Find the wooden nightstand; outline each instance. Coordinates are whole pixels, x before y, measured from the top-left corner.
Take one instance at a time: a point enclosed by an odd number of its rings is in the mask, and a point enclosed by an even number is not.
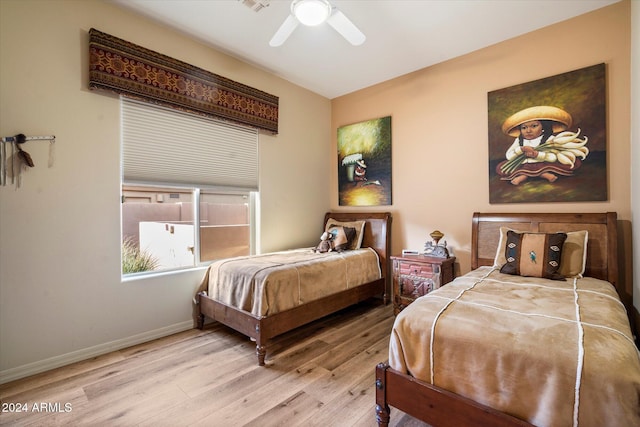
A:
[[[454,276],[454,269],[455,257],[445,258],[432,257],[420,255],[391,256],[393,267],[392,271],[393,279],[393,294],[394,314],[397,314],[417,298],[453,280]]]

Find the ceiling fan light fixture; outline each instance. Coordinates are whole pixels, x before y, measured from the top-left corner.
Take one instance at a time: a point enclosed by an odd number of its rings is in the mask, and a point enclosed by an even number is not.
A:
[[[327,20],[331,13],[331,6],[327,0],[294,0],[291,6],[292,13],[301,24],[308,26],[315,26],[321,24]]]
[[[300,24],[307,26],[319,25],[325,22],[330,26],[354,46],[358,46],[364,43],[366,37],[356,26],[353,22],[342,13],[339,9],[332,6],[328,0],[292,0],[290,8],[290,13],[278,29],[269,42],[269,46],[276,47],[281,46]]]

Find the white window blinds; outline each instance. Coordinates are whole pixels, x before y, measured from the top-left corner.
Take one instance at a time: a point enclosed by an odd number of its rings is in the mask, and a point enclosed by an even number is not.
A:
[[[258,131],[254,129],[178,111],[122,97],[122,138],[123,172],[124,180],[128,182],[155,183],[176,183],[192,185],[209,185],[252,190],[258,190]]]

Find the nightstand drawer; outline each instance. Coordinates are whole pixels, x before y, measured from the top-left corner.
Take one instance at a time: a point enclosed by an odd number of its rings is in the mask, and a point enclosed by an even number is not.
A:
[[[435,274],[440,274],[440,265],[436,264],[428,264],[422,263],[406,262],[400,261],[399,263],[400,275],[410,275],[426,277],[430,277]]]
[[[407,274],[407,275],[402,274],[398,277],[399,295],[403,297],[407,296],[415,299],[428,293],[437,287],[438,283],[436,283],[437,277],[428,277],[424,275],[420,276]]]

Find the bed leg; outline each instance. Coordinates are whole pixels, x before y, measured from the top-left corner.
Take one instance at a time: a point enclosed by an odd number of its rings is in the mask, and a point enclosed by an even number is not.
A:
[[[376,415],[377,425],[380,427],[388,427],[390,418],[390,410],[389,406],[383,407],[379,405],[376,405]]]
[[[197,328],[201,330],[204,328],[205,316],[204,314],[199,313],[197,316],[196,320],[197,324]]]
[[[376,379],[375,383],[376,389],[376,407],[375,407],[377,423],[379,427],[388,427],[390,419],[390,408],[386,401],[386,389],[385,385],[386,369],[389,366],[385,363],[381,363],[376,366]]]
[[[257,344],[256,347],[256,354],[258,358],[258,365],[260,366],[264,366],[265,364],[266,351],[266,347],[259,344]]]
[[[196,327],[201,330],[204,328],[205,316],[202,312],[201,301],[200,303],[201,299],[202,296],[206,296],[206,294],[204,291],[197,293],[195,297],[194,298],[195,307],[197,308],[196,319]],[[208,271],[207,269],[207,273],[208,275]]]

